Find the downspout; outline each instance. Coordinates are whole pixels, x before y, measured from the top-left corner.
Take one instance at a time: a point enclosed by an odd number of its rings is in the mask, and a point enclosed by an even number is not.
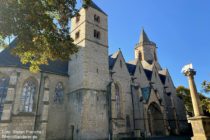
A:
[[[108,108],[108,112],[109,126],[109,140],[112,140],[112,134],[113,136],[112,131],[112,110],[110,109],[112,109],[111,94],[111,86],[113,82],[112,80],[108,85],[107,88],[107,94]]]
[[[140,135],[144,138],[145,138],[147,130],[146,129],[146,121],[148,121],[146,117],[144,116],[146,115],[145,112],[144,100],[143,93],[140,86],[139,87],[139,93],[141,90],[142,99],[139,101],[142,102],[142,108],[143,118],[142,117],[143,123],[143,128],[144,132],[143,133],[143,137],[142,134]],[[141,106],[141,104],[139,105],[140,106]],[[139,107],[139,108],[140,108],[141,107]]]
[[[133,115],[133,121],[134,131],[136,127],[135,126],[135,113],[134,102],[133,89],[134,80],[137,79],[135,77],[131,77],[131,83],[130,87],[131,91],[132,102],[133,112],[132,111]]]
[[[107,95],[108,107],[108,111],[109,125],[109,140],[112,140],[113,136],[112,123],[112,98],[111,100],[112,95],[112,91],[111,90],[113,82],[113,77],[112,77],[115,72],[114,72],[110,70],[110,74],[111,80],[107,86]]]
[[[38,126],[37,123],[38,117],[37,113],[38,114],[39,105],[40,101],[39,102],[40,98],[41,90],[43,78],[43,73],[41,72],[40,76],[40,80],[38,94],[37,102],[36,106],[35,117],[34,130],[36,130]],[[36,128],[36,126],[37,126],[37,127]]]

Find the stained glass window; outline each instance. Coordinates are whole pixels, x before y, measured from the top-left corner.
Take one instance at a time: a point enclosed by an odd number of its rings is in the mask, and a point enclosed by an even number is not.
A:
[[[56,86],[55,90],[54,99],[54,103],[58,104],[62,104],[63,103],[63,99],[64,91],[63,85],[60,81]]]
[[[150,87],[144,87],[146,88],[141,88],[141,90],[144,100],[147,101],[149,100],[151,89]]]
[[[4,103],[7,93],[9,82],[9,78],[0,78],[0,121],[1,119],[1,118],[3,110]]]
[[[22,106],[22,111],[25,112],[31,112],[33,111],[34,97],[36,91],[36,87],[34,82],[32,81],[27,81],[24,85],[21,98]]]

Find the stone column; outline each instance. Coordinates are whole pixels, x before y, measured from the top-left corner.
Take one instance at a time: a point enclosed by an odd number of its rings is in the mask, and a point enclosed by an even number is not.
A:
[[[203,112],[202,108],[200,104],[200,100],[198,95],[197,92],[196,86],[194,80],[194,75],[196,75],[196,71],[192,70],[194,69],[190,69],[188,70],[184,73],[188,78],[189,85],[191,96],[193,106],[194,114],[195,117],[199,116],[203,116]]]
[[[189,85],[191,94],[192,101],[194,112],[194,117],[188,119],[192,126],[193,134],[192,140],[210,140],[210,118],[205,116],[203,116],[203,111],[200,105],[200,100],[198,95],[197,92],[196,86],[194,80],[194,75],[197,73],[194,70],[194,69],[189,68],[191,69],[186,70],[184,73],[188,78]]]
[[[5,131],[9,131],[9,127],[11,123],[12,119],[12,114],[13,106],[15,98],[15,91],[17,82],[19,75],[19,73],[15,71],[13,72],[12,72],[9,78],[10,79],[9,82],[7,93],[7,95],[4,103],[4,107],[1,120],[0,123],[0,140],[4,134],[5,135],[6,134],[2,132]]]
[[[48,77],[45,77],[44,90],[43,101],[42,99],[43,107],[41,117],[41,131],[40,140],[45,140],[46,138],[46,134],[48,122],[48,118],[49,104],[49,96],[50,92],[49,87],[49,81]]]
[[[11,120],[12,115],[11,115],[12,113],[13,103],[15,99],[15,88],[16,86],[19,73],[17,73],[16,71],[12,73],[9,78],[10,78],[9,84],[7,92],[7,95],[5,100],[3,113],[2,116],[2,121],[5,122],[10,122]]]

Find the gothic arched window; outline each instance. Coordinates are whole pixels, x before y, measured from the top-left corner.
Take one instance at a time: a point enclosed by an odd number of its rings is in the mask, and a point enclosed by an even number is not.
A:
[[[36,90],[36,86],[34,82],[30,80],[29,80],[27,81],[26,81],[23,87],[23,89],[21,99],[22,105],[21,109],[23,109],[20,111],[27,112],[31,112],[33,111],[34,97]]]
[[[116,102],[115,106],[116,104],[116,109],[117,117],[120,117],[121,115],[120,102],[120,90],[118,85],[116,83],[115,85],[115,91],[116,95],[115,93],[116,98]]]
[[[7,93],[9,82],[9,78],[4,78],[6,77],[1,78],[0,76],[0,121],[1,119],[1,118],[3,110],[4,102],[7,95]]]
[[[63,99],[64,91],[63,85],[60,81],[56,86],[55,90],[54,99],[54,103],[58,104],[62,104],[63,103]]]

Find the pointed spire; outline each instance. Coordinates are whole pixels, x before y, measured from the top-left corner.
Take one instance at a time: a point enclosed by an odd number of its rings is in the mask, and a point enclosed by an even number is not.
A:
[[[148,37],[144,30],[144,28],[143,28],[140,36],[139,43],[146,43],[147,41],[147,43],[151,42]]]

